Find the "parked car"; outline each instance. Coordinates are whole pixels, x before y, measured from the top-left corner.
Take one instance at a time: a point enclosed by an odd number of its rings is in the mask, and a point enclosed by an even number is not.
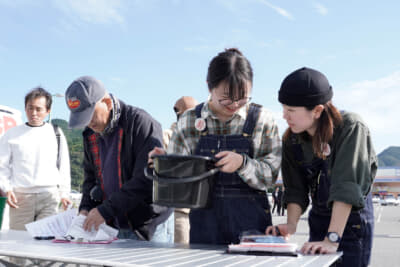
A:
[[[71,200],[76,201],[80,201],[82,194],[75,190],[71,190],[70,195]]]
[[[381,201],[381,199],[379,195],[373,195],[372,198],[372,202],[375,203],[379,204]]]
[[[382,200],[381,198],[381,205],[386,206],[388,205],[397,206],[399,205],[399,202],[397,198],[395,198],[393,194],[387,194],[387,196],[386,194]]]
[[[267,195],[269,202],[270,205],[273,205],[273,200],[272,193],[268,192]]]

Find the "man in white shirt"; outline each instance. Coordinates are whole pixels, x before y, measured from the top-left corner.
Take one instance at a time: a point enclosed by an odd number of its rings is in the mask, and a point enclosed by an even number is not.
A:
[[[60,128],[60,138],[58,142],[53,126],[43,120],[50,114],[52,99],[50,94],[42,88],[38,87],[29,92],[25,97],[25,110],[28,122],[8,130],[0,140],[0,187],[6,194],[8,203],[10,207],[10,229],[17,230],[25,230],[25,224],[32,222],[57,213],[57,208],[60,201],[65,209],[71,203],[69,199],[70,185],[70,166],[67,142]]]

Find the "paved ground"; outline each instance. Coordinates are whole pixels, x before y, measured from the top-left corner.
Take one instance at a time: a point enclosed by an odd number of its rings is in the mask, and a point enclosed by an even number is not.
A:
[[[381,206],[378,204],[374,204],[375,224],[374,242],[372,252],[371,262],[370,266],[377,267],[393,267],[400,266],[400,206]],[[300,247],[308,238],[308,229],[307,216],[303,215],[300,220],[297,232],[291,239],[291,242],[296,242]],[[273,223],[275,224],[283,222],[286,222],[286,216],[279,216],[273,215]]]

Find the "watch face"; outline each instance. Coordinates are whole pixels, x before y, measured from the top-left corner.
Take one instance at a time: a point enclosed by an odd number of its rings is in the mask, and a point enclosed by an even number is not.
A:
[[[328,239],[332,242],[338,242],[339,238],[339,235],[338,234],[334,232],[330,232],[329,234],[328,232]]]

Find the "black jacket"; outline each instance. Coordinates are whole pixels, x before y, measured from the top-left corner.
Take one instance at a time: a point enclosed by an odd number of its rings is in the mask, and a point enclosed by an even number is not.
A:
[[[118,214],[127,216],[129,223],[133,230],[140,227],[154,215],[153,209],[150,205],[152,201],[152,181],[148,179],[144,176],[144,169],[147,164],[148,154],[155,146],[162,147],[162,129],[160,124],[146,112],[140,108],[129,106],[120,101],[121,113],[116,130],[122,129],[122,135],[120,157],[120,162],[122,186],[119,191],[112,194],[108,199],[101,202],[97,202],[91,199],[90,192],[95,185],[101,183],[95,173],[99,173],[98,168],[95,163],[95,153],[93,149],[93,140],[97,140],[99,135],[93,132],[90,128],[86,128],[83,133],[84,155],[84,177],[82,197],[79,210],[85,210],[89,211],[96,206],[100,213],[107,222],[112,220]]]

